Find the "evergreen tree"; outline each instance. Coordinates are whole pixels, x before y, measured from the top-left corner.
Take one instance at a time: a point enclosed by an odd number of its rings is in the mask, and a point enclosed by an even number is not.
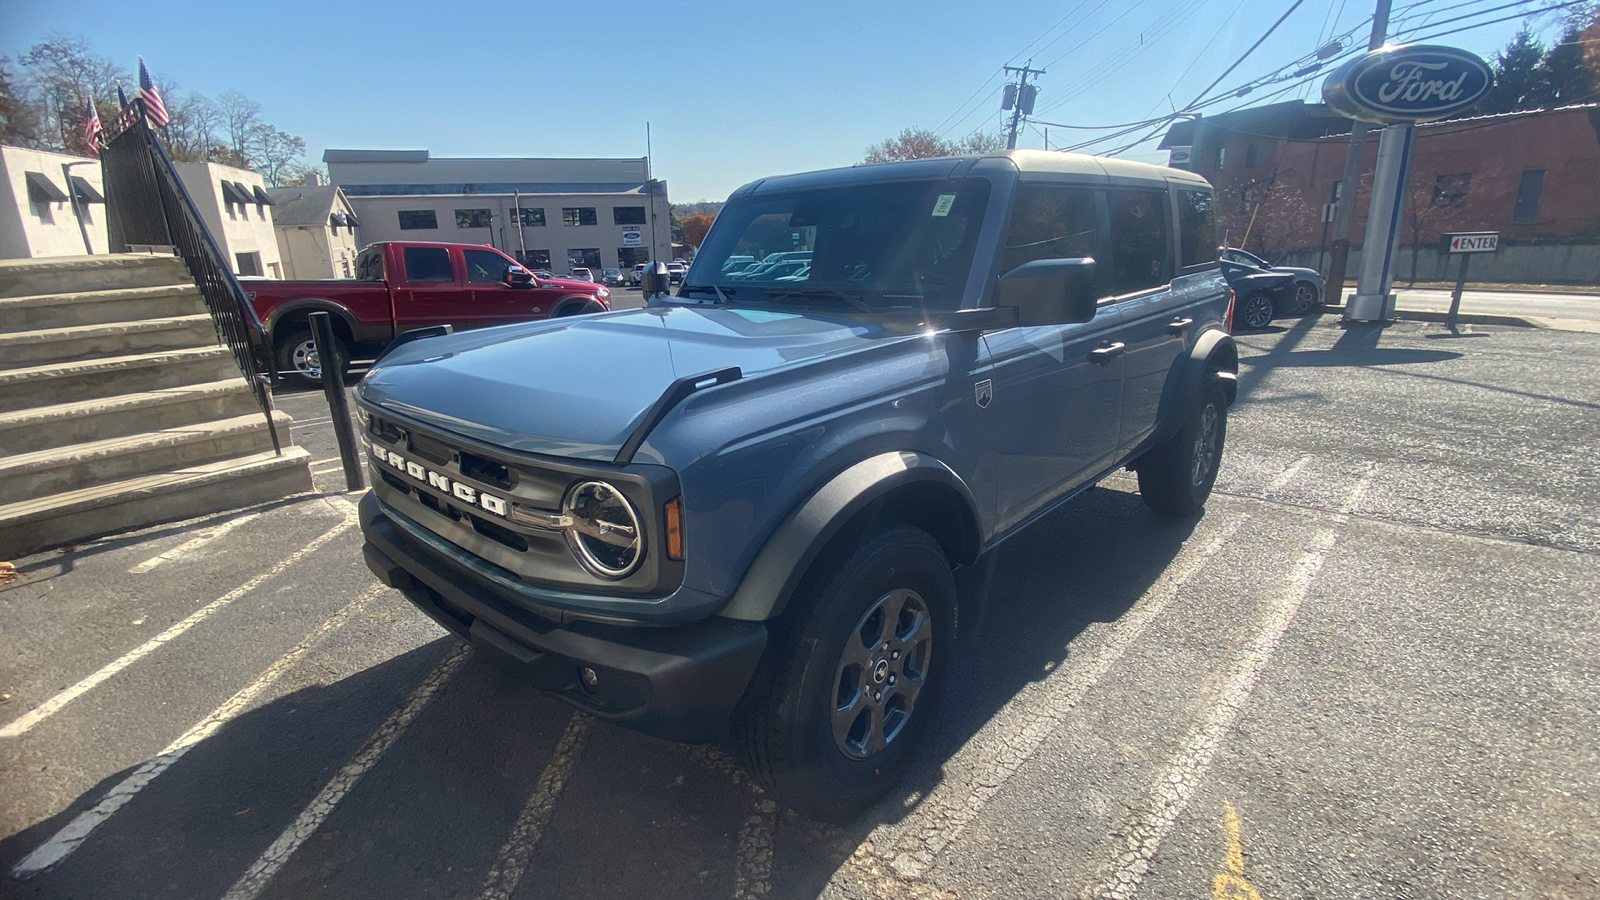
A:
[[[1547,53],[1542,63],[1546,87],[1544,99],[1547,105],[1554,106],[1582,102],[1593,98],[1596,88],[1596,76],[1594,70],[1586,63],[1582,29],[1575,25],[1566,30],[1560,42]]]
[[[1549,89],[1547,75],[1542,64],[1546,56],[1546,48],[1525,27],[1493,61],[1495,84],[1478,108],[1480,113],[1500,113],[1540,106],[1547,97]]]

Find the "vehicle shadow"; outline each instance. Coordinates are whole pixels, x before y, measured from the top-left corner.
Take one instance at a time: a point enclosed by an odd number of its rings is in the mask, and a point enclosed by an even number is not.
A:
[[[1117,621],[1164,571],[1194,526],[1154,518],[1134,494],[1096,487],[998,549],[983,633],[953,669],[950,696],[920,762],[890,800],[846,828],[820,826],[777,812],[718,749],[679,746],[596,722],[590,728],[568,776],[551,782],[552,752],[576,715],[567,705],[513,681],[480,660],[470,659],[268,884],[261,897],[450,897],[479,895],[498,859],[527,851],[524,895],[573,896],[692,898],[731,896],[764,884],[774,896],[816,896],[873,827],[916,810],[902,799],[925,794],[942,780],[942,762],[981,729],[1019,690],[1065,665],[1075,640],[1092,623]],[[445,638],[330,683],[301,688],[238,717],[192,750],[105,822],[61,865],[22,883],[0,874],[0,896],[221,897],[303,811],[455,643]],[[0,840],[0,861],[5,871],[124,781],[132,768],[105,779],[52,818]],[[530,799],[549,806],[548,822],[531,834],[517,823]],[[764,831],[749,824],[763,816],[772,824]]]

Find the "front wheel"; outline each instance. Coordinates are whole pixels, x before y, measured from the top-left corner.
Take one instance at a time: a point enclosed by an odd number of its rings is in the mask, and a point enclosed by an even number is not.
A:
[[[606,311],[604,307],[596,299],[588,297],[567,298],[558,304],[551,314],[552,318],[565,317]]]
[[[1318,307],[1320,298],[1320,293],[1314,284],[1302,280],[1296,283],[1293,299],[1293,312],[1298,315],[1305,315]]]
[[[837,823],[853,817],[890,790],[910,764],[935,715],[954,646],[956,590],[949,564],[937,541],[920,529],[902,525],[871,533],[852,547],[825,556],[792,607],[794,621],[779,623],[769,672],[756,678],[736,718],[736,733],[748,767],[778,800],[804,816]]]
[[[278,336],[275,342],[277,368],[281,375],[294,376],[302,385],[321,385],[321,361],[309,328],[297,327],[285,331]],[[339,358],[341,378],[347,371],[349,355],[348,350],[336,336],[335,349]]]
[[[1148,507],[1159,515],[1171,518],[1185,518],[1201,513],[1217,477],[1225,441],[1227,400],[1222,388],[1214,383],[1206,387],[1199,404],[1174,436],[1147,451],[1136,467],[1141,496]]]
[[[1272,295],[1265,291],[1257,291],[1246,296],[1236,312],[1236,318],[1249,329],[1258,330],[1266,328],[1271,322],[1274,312],[1274,301]]]

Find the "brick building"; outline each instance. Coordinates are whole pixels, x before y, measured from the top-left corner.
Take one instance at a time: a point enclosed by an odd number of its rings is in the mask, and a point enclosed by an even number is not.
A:
[[[1401,235],[1400,276],[1436,279],[1447,275],[1435,249],[1440,233],[1450,231],[1498,231],[1505,249],[1474,271],[1487,281],[1600,282],[1600,143],[1600,104],[1584,104],[1548,110],[1531,110],[1418,125]],[[1219,233],[1232,243],[1276,259],[1317,266],[1332,239],[1323,220],[1325,208],[1339,189],[1349,137],[1349,122],[1322,106],[1294,101],[1173,125],[1162,143],[1175,165],[1201,173],[1218,188]],[[1362,236],[1379,131],[1370,131],[1355,210],[1357,239]]]

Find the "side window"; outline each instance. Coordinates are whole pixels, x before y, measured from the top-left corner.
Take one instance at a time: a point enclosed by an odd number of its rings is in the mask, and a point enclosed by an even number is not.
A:
[[[383,266],[383,250],[377,246],[362,251],[357,260],[356,267],[356,279],[366,281],[383,281],[384,277]]]
[[[404,252],[404,263],[408,282],[450,282],[454,280],[447,249],[443,247],[405,247]]]
[[[474,249],[462,249],[467,275],[467,282],[472,283],[502,282],[508,262],[498,254],[488,250]]]
[[[1094,257],[1096,253],[1097,214],[1093,189],[1026,185],[1018,188],[1007,233],[1000,270],[1002,274],[1032,260],[1067,258]]]
[[[1112,251],[1111,282],[1113,293],[1120,294],[1164,285],[1170,279],[1166,191],[1115,189],[1110,192],[1110,222]]]
[[[1212,193],[1206,191],[1181,189],[1178,193],[1179,223],[1182,252],[1182,265],[1185,269],[1217,261],[1217,243],[1215,235],[1215,222]]]

